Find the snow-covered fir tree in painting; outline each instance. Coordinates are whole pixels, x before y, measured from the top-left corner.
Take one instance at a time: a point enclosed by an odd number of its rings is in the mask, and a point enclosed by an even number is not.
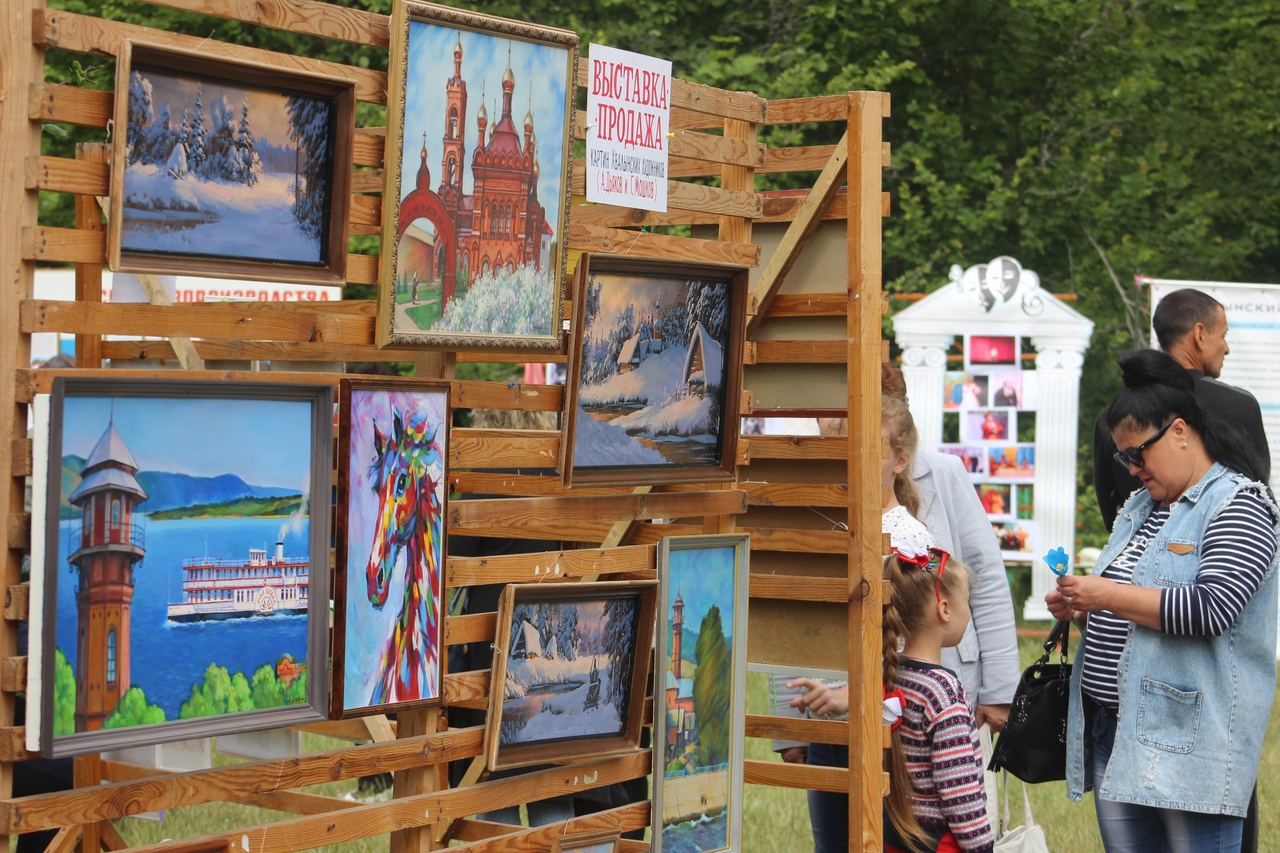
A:
[[[331,194],[333,103],[327,98],[242,86],[215,78],[196,78],[140,64],[130,74],[121,248],[130,252],[210,256],[310,264],[325,263],[325,229]]]
[[[512,610],[499,744],[504,746],[570,738],[620,734],[625,731],[629,688],[636,655],[637,599],[628,595],[579,600],[517,602]]]
[[[592,272],[583,295],[585,307],[573,464],[577,469],[640,466],[715,466],[719,461],[726,367],[725,358],[731,314],[730,284],[726,281],[691,280],[672,277]]]

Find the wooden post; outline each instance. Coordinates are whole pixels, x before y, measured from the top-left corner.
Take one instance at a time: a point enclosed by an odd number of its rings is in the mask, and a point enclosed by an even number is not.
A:
[[[102,782],[101,767],[101,757],[97,753],[74,757],[73,762],[73,783],[75,788],[95,787]],[[89,821],[81,827],[80,849],[81,853],[99,853],[101,845],[102,837],[98,823]]]
[[[848,179],[849,193],[848,262],[849,302],[847,319],[848,373],[848,462],[850,551],[849,556],[849,695],[860,699],[850,705],[849,849],[873,853],[882,849],[883,755],[880,706],[883,689],[881,659],[882,554],[879,462],[881,455],[879,342],[881,335],[881,150],[882,120],[888,109],[888,94],[856,91],[849,94],[848,143]]]
[[[103,264],[99,263],[75,264],[75,297],[77,302],[101,303]],[[104,220],[98,198],[92,195],[76,195],[75,200],[75,226],[77,230],[104,232]],[[79,368],[100,368],[102,364],[102,336],[95,334],[76,334],[75,339],[75,365]],[[76,146],[76,160],[96,163],[110,163],[110,150],[107,145],[100,143],[81,143]]]
[[[32,297],[35,263],[22,257],[21,228],[37,224],[37,192],[27,189],[24,174],[26,158],[40,153],[40,123],[29,120],[28,97],[30,81],[43,81],[44,53],[32,43],[32,20],[35,10],[44,7],[42,0],[5,0],[0,27],[0,122],[0,210],[4,211],[5,228],[0,233],[0,386],[4,389],[0,409],[0,516],[7,524],[23,512],[23,478],[14,476],[13,446],[26,440],[27,407],[13,398],[20,371],[30,365],[30,335],[20,332],[19,311],[21,301]],[[6,589],[20,582],[21,553],[10,536],[0,553],[0,584]],[[7,617],[0,628],[0,658],[17,655],[17,620]],[[0,728],[13,726],[15,697],[11,692],[0,692]],[[12,765],[5,761],[0,764],[0,798],[12,794]],[[8,853],[10,837],[0,834],[0,853]]]

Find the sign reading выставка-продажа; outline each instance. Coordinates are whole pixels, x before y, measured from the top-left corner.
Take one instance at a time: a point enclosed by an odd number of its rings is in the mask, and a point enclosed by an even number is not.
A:
[[[590,48],[589,64],[586,151],[587,201],[663,212],[667,210],[668,127],[670,110],[671,62],[593,43]]]

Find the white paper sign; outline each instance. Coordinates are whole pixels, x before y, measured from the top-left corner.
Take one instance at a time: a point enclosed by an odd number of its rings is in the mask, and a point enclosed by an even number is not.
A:
[[[589,55],[586,160],[587,200],[593,202],[663,212],[667,211],[668,136],[672,64],[668,61],[592,43]]]

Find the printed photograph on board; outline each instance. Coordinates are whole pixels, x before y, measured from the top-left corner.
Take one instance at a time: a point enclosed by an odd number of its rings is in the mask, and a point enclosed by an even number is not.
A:
[[[1004,516],[1013,514],[1012,493],[1012,487],[1008,484],[982,483],[975,486],[984,509],[989,516]]]
[[[1018,345],[1017,338],[1010,336],[985,336],[973,335],[966,338],[966,364],[989,366],[1005,365],[1012,366],[1017,365]]]
[[[1035,446],[1028,444],[1021,444],[987,448],[989,476],[1004,478],[1033,478],[1035,474]]]
[[[413,707],[440,701],[443,614],[444,519],[447,507],[447,469],[449,424],[448,383],[343,379],[339,411],[339,519],[335,600],[333,717],[385,712],[389,708]]]
[[[320,652],[318,676],[312,671],[316,646],[327,635],[328,436],[332,394],[328,388],[272,396],[269,385],[237,396],[224,391],[202,398],[189,382],[181,395],[147,394],[127,386],[114,393],[73,390],[54,400],[56,487],[49,494],[50,543],[46,582],[46,629],[52,628],[50,671],[52,744],[57,752],[83,751],[99,743],[114,747],[254,728],[253,713],[297,706],[309,719],[327,681],[326,660]],[[317,463],[317,423],[325,433],[322,465]],[[311,509],[320,495],[325,502],[314,515]]]
[[[1036,551],[1035,534],[1036,522],[1032,521],[1019,520],[1010,522],[994,523],[992,527],[1000,549],[1007,557],[1011,554],[1030,554]]]
[[[938,451],[959,458],[966,471],[973,475],[984,475],[988,473],[987,464],[988,455],[986,450],[981,447],[946,445],[940,445]]]
[[[989,379],[988,375],[963,372],[949,372],[944,375],[944,409],[973,409],[987,406]]]
[[[560,348],[562,339],[560,309],[565,275],[569,161],[577,36],[568,32],[426,4],[394,4],[382,266],[378,332],[380,344]]]
[[[989,374],[991,392],[989,405],[994,408],[1004,407],[1011,408],[1021,407],[1023,403],[1022,384],[1022,371],[1008,371]]]
[[[1008,411],[982,410],[962,413],[964,428],[963,441],[1004,441],[1010,439],[1010,429],[1011,415]]]

